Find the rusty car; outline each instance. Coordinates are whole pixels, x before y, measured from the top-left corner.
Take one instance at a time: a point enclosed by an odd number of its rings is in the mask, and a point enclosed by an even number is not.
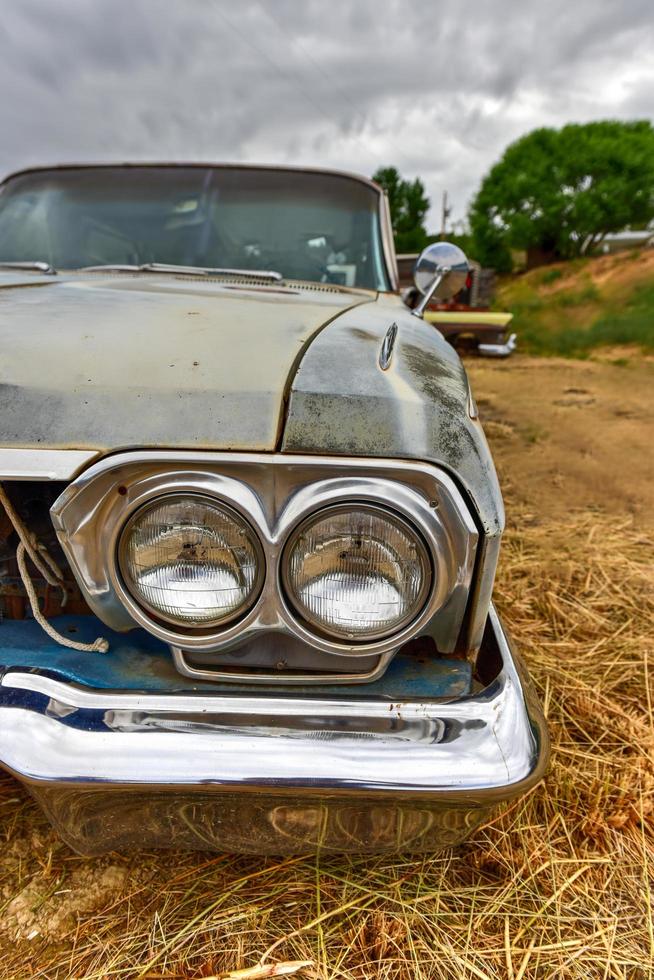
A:
[[[525,792],[542,778],[548,759],[548,734],[539,700],[493,604],[493,585],[505,519],[500,488],[464,366],[455,350],[423,317],[430,302],[456,294],[470,268],[460,248],[441,242],[428,246],[416,264],[417,306],[410,310],[401,299],[387,199],[377,184],[349,173],[306,168],[194,164],[47,166],[13,174],[0,187],[0,766],[25,786],[69,845],[83,855],[137,847],[178,847],[261,853],[421,851],[459,843],[499,804]]]

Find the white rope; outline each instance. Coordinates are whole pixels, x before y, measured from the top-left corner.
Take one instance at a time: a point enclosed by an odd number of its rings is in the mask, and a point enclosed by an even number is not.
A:
[[[25,558],[27,553],[48,584],[62,588],[62,608],[67,598],[63,573],[44,545],[29,531],[11,503],[3,485],[0,482],[0,501],[20,540],[16,553],[19,572],[29,600],[34,619],[53,640],[62,646],[85,652],[107,652],[109,644],[105,638],[98,638],[91,644],[82,643],[71,640],[59,633],[47,620],[40,610],[37,595],[28,571]]]
[[[50,585],[60,587],[62,591],[62,607],[67,599],[63,574],[54,560],[49,554],[45,546],[41,545],[33,534],[29,531],[13,506],[3,486],[0,482],[0,501],[21,542],[40,573]]]

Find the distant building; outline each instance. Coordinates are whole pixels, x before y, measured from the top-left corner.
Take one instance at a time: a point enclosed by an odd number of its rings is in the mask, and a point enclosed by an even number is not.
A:
[[[599,250],[604,254],[610,254],[625,250],[639,248],[654,247],[654,229],[650,228],[645,230],[625,230],[617,233],[607,234],[599,246]]]

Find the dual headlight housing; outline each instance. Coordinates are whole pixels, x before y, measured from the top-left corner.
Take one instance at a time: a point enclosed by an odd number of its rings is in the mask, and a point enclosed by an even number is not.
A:
[[[266,575],[277,574],[279,589],[294,614],[311,630],[337,641],[353,643],[385,638],[407,626],[421,611],[432,588],[434,573],[427,546],[420,532],[405,517],[379,505],[354,501],[323,507],[301,520],[289,533],[281,547],[276,568],[267,567],[264,548],[254,528],[237,511],[217,499],[196,492],[163,496],[144,505],[131,516],[119,537],[118,566],[127,591],[146,613],[183,631],[218,629],[245,615],[258,601]]]
[[[429,633],[444,654],[455,649],[462,628],[474,573],[479,534],[454,480],[437,467],[423,462],[275,454],[162,451],[120,453],[96,462],[67,487],[50,510],[59,540],[91,609],[113,630],[126,631],[141,626],[173,649],[195,657],[214,654],[264,658],[282,647],[307,663],[312,650],[327,658],[359,658],[363,671],[372,657],[388,657],[413,636]]]

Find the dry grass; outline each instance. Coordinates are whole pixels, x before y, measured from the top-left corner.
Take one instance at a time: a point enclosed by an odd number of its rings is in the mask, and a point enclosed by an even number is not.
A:
[[[645,978],[654,975],[654,928],[652,874],[654,867],[654,733],[651,640],[654,630],[651,541],[628,522],[588,513],[572,517],[566,526],[530,523],[529,515],[512,514],[517,530],[508,532],[496,597],[505,620],[522,647],[547,710],[553,741],[553,761],[547,781],[475,833],[463,847],[430,857],[286,859],[282,860],[170,853],[88,860],[76,857],[60,844],[22,792],[7,778],[0,801],[4,844],[0,867],[2,906],[0,978],[55,977],[197,978],[255,964],[269,951],[265,961],[314,960],[302,976],[356,978],[602,978]]]

